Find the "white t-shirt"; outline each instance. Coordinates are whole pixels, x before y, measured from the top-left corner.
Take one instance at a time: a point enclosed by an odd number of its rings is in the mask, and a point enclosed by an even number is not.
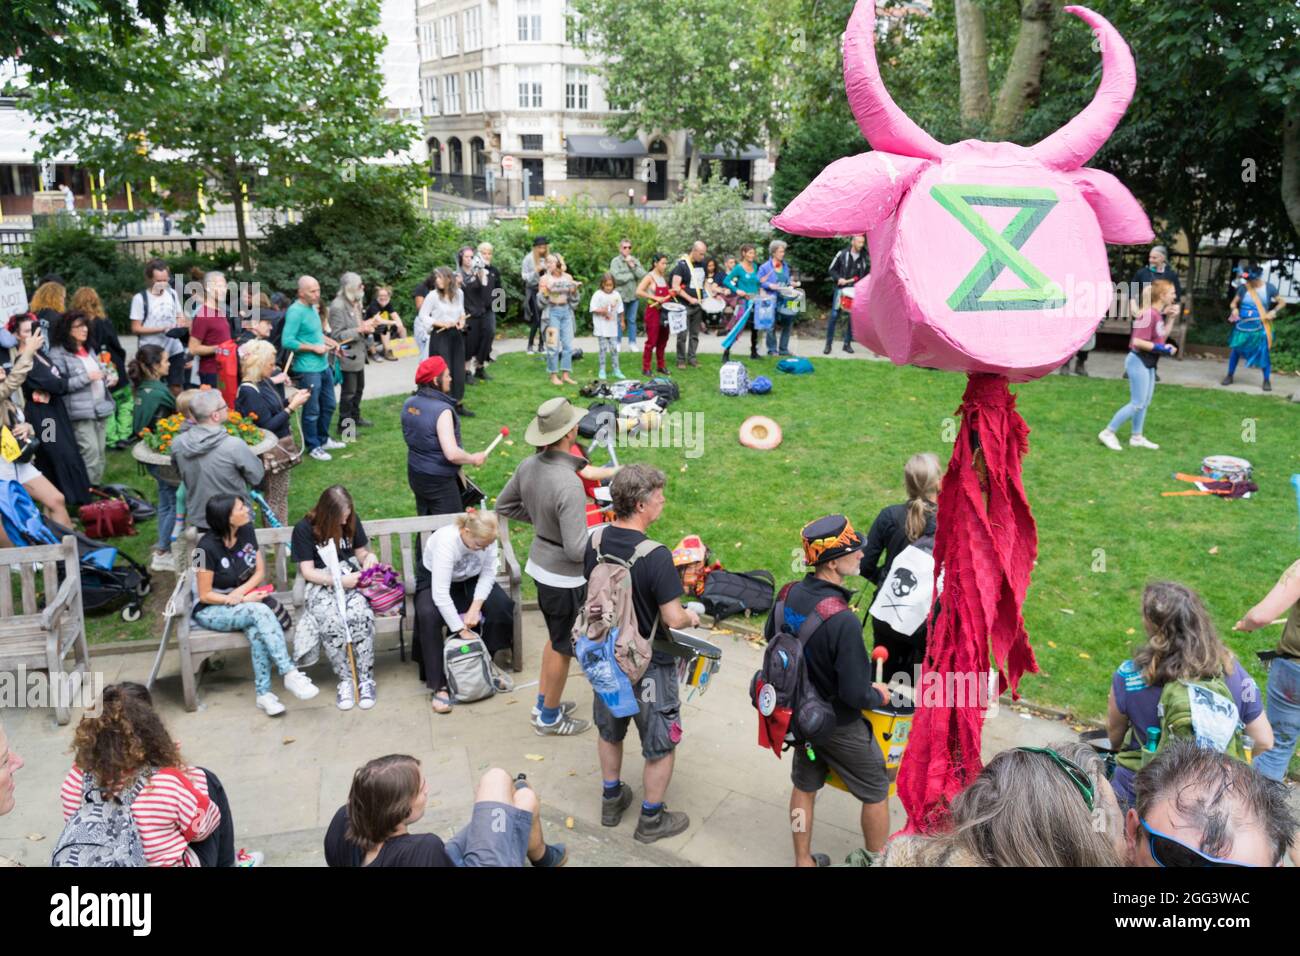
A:
[[[475,551],[466,546],[456,524],[440,527],[427,540],[423,554],[423,564],[431,574],[431,596],[444,622],[452,634],[458,632],[464,627],[460,614],[456,609],[450,595],[450,584],[477,577],[473,599],[485,601],[494,583],[498,547],[496,539],[485,549]]]
[[[606,293],[601,289],[593,294],[590,304],[590,310],[592,314],[594,335],[598,337],[618,337],[618,316],[624,312],[624,306],[621,298],[617,292]],[[610,310],[610,317],[600,314],[605,308]]]
[[[172,328],[176,326],[182,311],[174,289],[169,286],[161,295],[155,295],[150,291],[144,291],[133,296],[130,309],[130,321],[143,321],[145,327],[159,327]],[[171,338],[162,333],[140,335],[138,345],[153,345],[161,347],[170,356],[183,351],[184,347],[179,339]]]
[[[434,331],[433,322],[453,322],[458,320],[465,314],[463,290],[458,289],[450,302],[437,290],[432,290],[425,298],[416,319],[415,328],[416,332],[425,338],[431,336]]]

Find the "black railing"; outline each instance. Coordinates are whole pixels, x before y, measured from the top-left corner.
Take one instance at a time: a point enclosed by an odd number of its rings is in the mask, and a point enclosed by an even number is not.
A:
[[[482,175],[472,175],[460,173],[440,173],[434,173],[433,180],[434,190],[441,193],[482,202],[489,201],[486,177]]]

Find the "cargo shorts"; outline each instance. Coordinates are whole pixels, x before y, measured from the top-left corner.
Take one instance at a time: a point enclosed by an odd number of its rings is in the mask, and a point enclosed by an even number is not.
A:
[[[881,750],[870,727],[864,719],[856,719],[847,724],[838,727],[813,746],[815,759],[809,760],[804,746],[793,747],[794,757],[791,776],[794,788],[806,793],[816,793],[824,786],[830,769],[834,769],[852,795],[865,804],[879,803],[887,798],[890,782]]]
[[[675,663],[657,664],[652,663],[633,690],[641,708],[637,714],[627,717],[615,717],[597,694],[593,702],[593,717],[601,739],[610,743],[621,743],[625,738],[629,723],[634,721],[640,738],[643,757],[648,761],[660,759],[672,753],[682,738],[679,689]]]

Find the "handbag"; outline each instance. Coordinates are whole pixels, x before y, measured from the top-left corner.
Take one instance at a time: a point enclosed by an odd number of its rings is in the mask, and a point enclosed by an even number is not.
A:
[[[106,496],[107,500],[93,502],[80,506],[79,515],[87,536],[101,540],[109,538],[136,534],[133,517],[130,506],[123,500]]]
[[[261,456],[265,472],[272,475],[277,475],[287,471],[301,463],[302,459],[302,454],[291,433],[279,439],[276,445]]]
[[[464,473],[462,468],[457,474],[461,490],[461,504],[462,510],[467,511],[478,506],[486,497],[483,491],[470,479]]]
[[[269,607],[273,612],[282,629],[286,634],[290,632],[293,626],[293,621],[292,617],[286,608],[272,595],[268,595],[261,599],[261,603]]]
[[[357,588],[367,600],[375,616],[393,616],[404,613],[405,587],[391,565],[381,563],[370,566],[360,573]]]
[[[14,434],[8,426],[2,426],[0,430],[0,452],[5,460],[13,464],[29,463],[33,458],[40,443],[34,429],[31,435],[25,438],[21,438]]]

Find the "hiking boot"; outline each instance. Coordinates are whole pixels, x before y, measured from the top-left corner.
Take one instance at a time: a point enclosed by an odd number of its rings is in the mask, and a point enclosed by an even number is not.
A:
[[[541,736],[572,736],[580,734],[589,729],[591,725],[589,721],[561,714],[553,724],[540,723],[540,720],[534,723],[535,732]]]
[[[658,814],[651,817],[642,812],[633,838],[642,843],[648,844],[683,833],[689,826],[689,817],[685,812],[670,812],[665,804]]]
[[[601,818],[601,825],[608,827],[614,827],[618,826],[626,809],[632,804],[634,798],[632,789],[624,782],[618,795],[614,797],[602,797]]]
[[[1229,374],[1220,382],[1221,386],[1229,386],[1233,384],[1233,375]]]

